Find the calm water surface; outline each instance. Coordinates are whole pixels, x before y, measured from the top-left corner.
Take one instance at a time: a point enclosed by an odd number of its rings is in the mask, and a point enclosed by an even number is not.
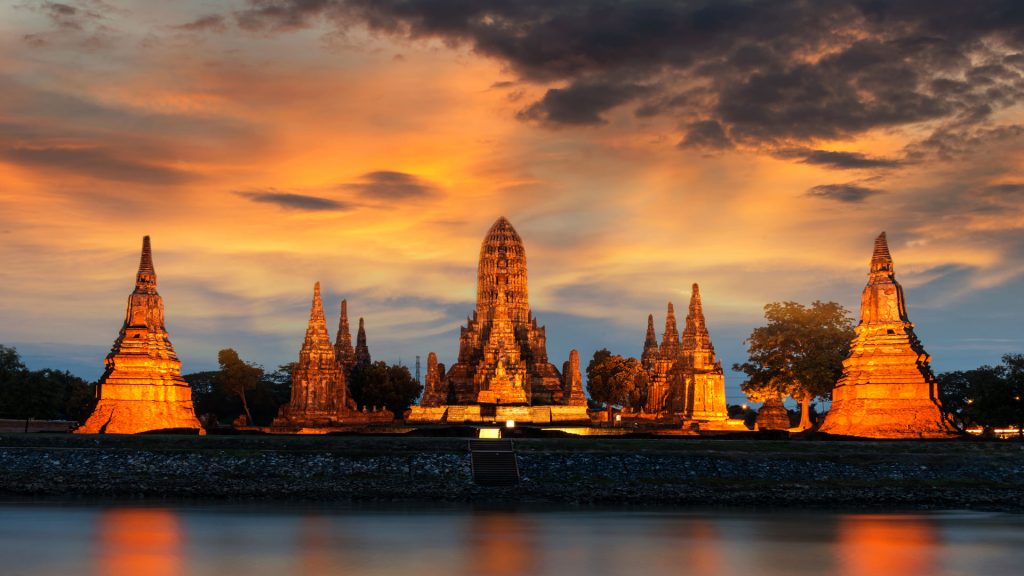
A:
[[[465,509],[336,509],[218,505],[120,506],[0,503],[0,575],[126,575],[165,576],[180,574],[243,576],[302,574],[517,575],[685,574],[689,575],[736,574],[807,575],[811,574],[928,576],[945,574],[996,575],[1024,573],[1024,515],[960,512],[917,514],[854,514],[823,512],[672,512],[604,510],[561,511],[492,511]]]

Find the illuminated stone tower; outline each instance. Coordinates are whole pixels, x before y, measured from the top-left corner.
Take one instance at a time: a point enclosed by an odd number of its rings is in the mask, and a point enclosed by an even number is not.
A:
[[[174,351],[164,324],[164,308],[162,299],[157,290],[157,279],[152,258],[150,240],[147,235],[143,240],[141,259],[134,290],[130,295],[123,325],[105,361],[106,369],[97,386],[97,406],[88,419],[76,432],[81,433],[109,433],[128,434],[158,430],[187,429],[203,434],[203,429],[194,412],[191,389],[180,375],[181,364]]]
[[[529,310],[526,255],[522,240],[507,219],[500,217],[490,229],[481,246],[478,269],[477,304],[476,309],[461,332],[458,362],[451,367],[445,379],[455,404],[559,404],[563,395],[561,376],[556,367],[548,362],[545,327],[539,325]]]
[[[721,363],[717,360],[704,317],[699,285],[694,282],[686,322],[682,336],[676,369],[682,378],[675,381],[683,388],[674,396],[683,400],[681,410],[684,419],[705,421],[724,420],[728,418],[725,392],[724,373]]]
[[[335,349],[331,342],[327,328],[320,290],[320,282],[315,284],[309,321],[297,363],[293,369],[290,402],[280,408],[278,416],[274,422],[274,426],[321,426],[340,422],[354,406],[350,406],[346,381],[342,365],[337,361]]]
[[[647,332],[641,361],[650,378],[645,412],[658,415],[660,419],[678,418],[684,421],[713,422],[728,420],[723,370],[716,356],[705,321],[699,286],[695,283],[692,287],[689,309],[681,340],[679,336],[673,305],[669,302],[666,317],[665,328],[660,346],[656,341],[653,324],[653,317],[649,316]]]
[[[914,332],[906,311],[903,289],[895,278],[891,256],[884,231],[875,241],[868,282],[862,294],[860,317],[849,355],[843,362],[843,374],[833,391],[833,402],[820,431],[832,434],[885,438],[945,437],[952,433],[951,427],[944,421],[939,408],[938,383],[930,368],[930,359]]]

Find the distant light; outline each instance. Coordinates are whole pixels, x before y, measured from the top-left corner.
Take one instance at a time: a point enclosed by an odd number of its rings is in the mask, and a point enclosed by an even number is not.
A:
[[[516,422],[515,424],[515,420],[509,419],[511,420],[507,420],[505,426],[509,429],[515,428]]]
[[[615,417],[615,421],[620,423],[622,418],[621,415],[616,415]]]
[[[478,437],[482,439],[501,439],[501,428],[480,428],[479,431]]]
[[[746,411],[748,410],[748,406],[747,404],[743,404],[742,406],[742,410]]]
[[[968,404],[973,404],[973,399],[967,399],[966,402]]]

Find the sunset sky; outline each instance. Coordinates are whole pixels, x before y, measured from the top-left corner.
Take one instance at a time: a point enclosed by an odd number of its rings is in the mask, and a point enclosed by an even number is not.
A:
[[[55,367],[96,379],[121,322],[144,234],[150,235],[171,338],[187,372],[215,367],[217,349],[232,346],[246,359],[271,368],[297,358],[315,280],[322,281],[332,331],[344,296],[354,322],[364,316],[373,358],[408,364],[434,350],[447,365],[457,356],[459,326],[473,309],[479,243],[494,220],[505,214],[523,237],[528,255],[532,309],[548,330],[549,355],[557,366],[577,347],[584,364],[598,347],[639,357],[649,312],[660,332],[668,300],[684,315],[691,282],[700,282],[712,339],[725,366],[745,360],[744,338],[762,321],[762,306],[770,301],[836,300],[856,313],[875,235],[886,230],[910,315],[937,371],[972,368],[1024,349],[1024,8],[1019,1],[728,2],[492,0],[440,2],[435,0],[148,2],[11,0],[0,4],[0,341],[17,347],[31,368]],[[741,403],[740,375],[726,370],[730,402]]]

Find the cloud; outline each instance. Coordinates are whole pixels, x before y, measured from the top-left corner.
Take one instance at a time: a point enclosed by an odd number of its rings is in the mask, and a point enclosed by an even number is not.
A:
[[[881,190],[862,186],[852,183],[845,183],[843,184],[831,184],[814,186],[806,192],[808,196],[833,200],[845,203],[861,203],[871,196],[881,193]]]
[[[608,122],[600,115],[605,112],[636,98],[648,91],[647,87],[634,84],[619,84],[611,82],[582,82],[572,84],[568,87],[549,89],[541,100],[520,111],[517,116],[525,120],[533,120],[552,125],[600,125]]]
[[[0,159],[24,167],[45,168],[103,180],[159,185],[176,185],[196,180],[198,176],[186,171],[150,163],[136,161],[118,156],[107,150],[100,148],[71,148],[49,147],[39,148],[14,147],[0,150]]]
[[[518,118],[556,125],[597,125],[605,122],[605,112],[634,103],[642,113],[669,116],[685,126],[698,121],[716,121],[733,141],[754,146],[785,141],[846,138],[877,128],[904,126],[934,121],[944,124],[980,122],[1021,101],[1024,93],[1017,56],[1024,47],[1024,14],[1013,0],[981,0],[967,4],[953,0],[857,1],[814,2],[774,0],[687,2],[640,0],[606,3],[536,0],[485,0],[456,4],[423,0],[250,0],[249,7],[234,14],[241,26],[252,31],[275,32],[305,28],[324,23],[342,30],[359,25],[382,34],[414,39],[437,38],[449,44],[466,44],[478,53],[501,61],[524,82],[559,85],[521,111]],[[661,105],[680,93],[696,88],[707,90],[707,97]]]
[[[848,152],[821,150],[805,148],[779,150],[773,154],[777,157],[787,159],[800,159],[801,163],[824,166],[835,169],[872,169],[895,168],[901,166],[904,162],[896,159],[871,157],[859,152]]]
[[[236,191],[235,193],[254,202],[273,204],[287,210],[314,211],[343,211],[352,209],[353,205],[347,202],[315,196],[301,194],[282,192],[272,189],[260,191]]]
[[[681,148],[693,148],[718,150],[732,148],[732,143],[719,123],[714,120],[705,120],[689,124],[686,128],[686,135],[679,145]]]
[[[383,200],[403,200],[430,197],[437,193],[437,187],[415,175],[394,171],[374,171],[362,175],[358,182],[346,183],[338,187],[344,190],[354,191],[364,198]]]
[[[212,14],[201,17],[184,24],[173,27],[179,30],[189,32],[224,32],[227,28],[226,18],[221,15]]]

